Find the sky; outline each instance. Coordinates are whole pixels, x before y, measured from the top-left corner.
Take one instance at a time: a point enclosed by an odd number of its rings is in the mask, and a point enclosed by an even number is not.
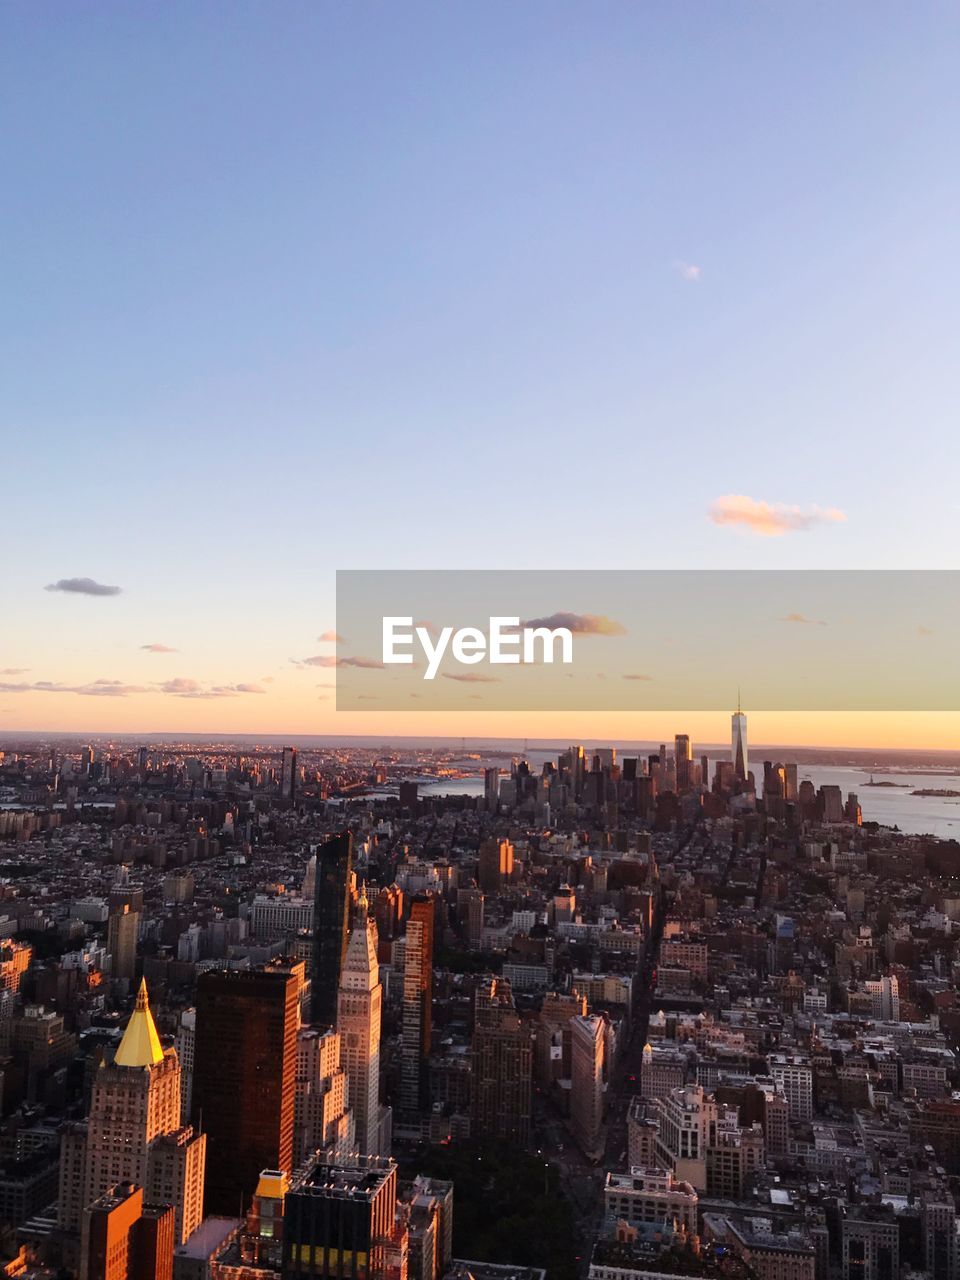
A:
[[[290,660],[330,652],[337,568],[956,568],[960,505],[956,494],[960,173],[953,159],[960,123],[959,10],[937,3],[690,4],[487,0],[473,4],[286,2],[139,6],[59,1],[0,10],[0,472],[3,476],[0,657],[0,729],[557,734],[555,722],[484,712],[441,720],[416,713],[335,713],[331,672]],[[778,718],[766,713],[768,740],[960,746],[960,717]],[[651,738],[679,727],[655,716],[617,727],[617,737]],[[685,716],[691,734],[724,740],[723,716]],[[594,737],[616,728],[600,717],[573,730]]]

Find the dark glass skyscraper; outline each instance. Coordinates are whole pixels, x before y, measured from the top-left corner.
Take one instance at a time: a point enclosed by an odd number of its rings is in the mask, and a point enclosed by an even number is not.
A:
[[[254,970],[215,970],[202,973],[198,981],[192,1105],[197,1124],[207,1135],[208,1168],[204,1213],[239,1217],[248,1206],[263,1168],[292,1171],[297,1041],[298,979],[291,971],[279,968]]]
[[[315,887],[314,932],[311,997],[312,1021],[318,1024],[333,1025],[336,1021],[340,976],[346,953],[349,918],[349,895],[352,860],[352,836],[350,832],[343,832],[327,841],[317,852]]]

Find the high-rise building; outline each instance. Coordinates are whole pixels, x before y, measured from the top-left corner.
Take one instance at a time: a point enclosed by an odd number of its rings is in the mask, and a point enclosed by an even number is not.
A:
[[[81,1247],[80,1280],[172,1280],[174,1253],[174,1209],[168,1205],[152,1207],[144,1205],[143,1188],[130,1183],[121,1183],[99,1198],[85,1211]]]
[[[515,1009],[510,983],[502,978],[488,977],[478,985],[475,997],[475,1022],[472,1043],[472,1109],[475,1131],[490,1139],[526,1146],[530,1135],[533,1049],[534,1033],[521,1020]]]
[[[336,1025],[341,1039],[341,1063],[347,1075],[349,1100],[354,1118],[357,1148],[363,1155],[377,1155],[380,1149],[380,1113],[379,1094],[382,988],[379,979],[376,924],[369,914],[366,893],[362,889],[340,976]]]
[[[196,1010],[191,1007],[181,1011],[175,1040],[175,1044],[181,1069],[181,1118],[183,1123],[188,1123],[192,1114],[192,1088],[194,1064],[196,1021]]]
[[[288,969],[266,967],[255,970],[212,970],[201,974],[197,985],[193,1115],[208,1138],[209,1159],[204,1212],[238,1217],[246,1209],[264,1167],[288,1172],[292,1167],[298,1019],[298,976]]]
[[[289,746],[283,748],[281,762],[281,771],[280,790],[281,798],[293,802],[296,798],[297,770],[297,752],[295,747]]]
[[[111,974],[114,979],[133,981],[136,975],[137,949],[143,905],[143,893],[141,889],[130,888],[127,877],[127,869],[124,865],[120,870],[117,881],[110,892],[108,902],[109,912],[107,949],[111,957]]]
[[[400,1102],[405,1113],[425,1110],[429,1104],[429,1084],[427,1066],[430,1051],[432,1031],[433,943],[435,912],[433,899],[427,895],[413,900],[405,937],[403,991]]]
[[[570,1102],[572,1128],[577,1145],[588,1158],[595,1160],[602,1156],[604,1148],[603,1123],[605,1081],[604,1076],[606,1022],[597,1015],[574,1016],[570,1021],[572,1072]]]
[[[135,1008],[112,1063],[101,1067],[94,1076],[90,1113],[85,1131],[73,1125],[63,1135],[60,1183],[60,1224],[66,1231],[79,1231],[84,1210],[119,1183],[132,1183],[144,1189],[149,1202],[173,1205],[176,1243],[183,1243],[202,1221],[206,1136],[181,1123],[181,1071],[175,1048],[162,1048],[149,1006],[146,984],[142,981]]]
[[[512,874],[514,862],[514,846],[507,840],[490,839],[481,843],[478,858],[478,885],[484,892],[495,893]]]
[[[692,748],[689,736],[685,734],[677,734],[675,738],[675,764],[676,782],[678,793],[690,789],[691,781]]]
[[[738,698],[738,710],[731,716],[732,734],[732,760],[736,780],[744,782],[748,779],[749,767],[747,737],[747,716],[742,712]]]
[[[352,866],[352,834],[343,832],[324,843],[318,850],[315,877],[314,935],[311,986],[312,1021],[328,1027],[336,1022],[340,977],[346,955],[349,915],[350,877]]]
[[[499,788],[500,774],[499,767],[493,766],[484,769],[484,787],[485,807],[490,812],[496,812],[499,804]]]
[[[324,1277],[340,1280],[387,1280],[387,1257],[397,1242],[397,1165],[391,1158],[362,1156],[339,1164],[315,1160],[302,1167],[292,1180],[285,1199],[284,1220],[283,1277],[288,1280]]]
[[[337,1030],[307,1027],[298,1032],[294,1133],[294,1164],[298,1165],[315,1151],[320,1151],[330,1158],[341,1157],[356,1149],[354,1117],[348,1106],[348,1089],[347,1074],[341,1063],[342,1054],[341,1036]]]
[[[458,890],[457,901],[457,913],[465,938],[470,946],[479,947],[482,942],[485,912],[485,894],[475,886],[471,885]]]
[[[717,1124],[717,1104],[700,1085],[689,1085],[671,1091],[666,1097],[654,1099],[650,1105],[658,1121],[658,1134],[656,1142],[656,1163],[660,1168],[672,1170],[677,1177],[690,1183],[699,1190],[707,1190],[706,1154],[712,1128]]]

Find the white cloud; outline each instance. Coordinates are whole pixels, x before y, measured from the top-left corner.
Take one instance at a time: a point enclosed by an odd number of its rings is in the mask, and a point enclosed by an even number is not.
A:
[[[787,532],[806,531],[819,524],[845,522],[847,516],[837,508],[821,508],[815,505],[806,509],[796,506],[757,500],[745,495],[731,494],[718,497],[708,508],[709,517],[716,525],[733,525],[759,536],[781,536]]]

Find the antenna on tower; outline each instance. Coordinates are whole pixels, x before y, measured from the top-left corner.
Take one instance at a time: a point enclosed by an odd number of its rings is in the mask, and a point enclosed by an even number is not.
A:
[[[737,696],[737,715],[741,714],[741,691],[738,685]]]

